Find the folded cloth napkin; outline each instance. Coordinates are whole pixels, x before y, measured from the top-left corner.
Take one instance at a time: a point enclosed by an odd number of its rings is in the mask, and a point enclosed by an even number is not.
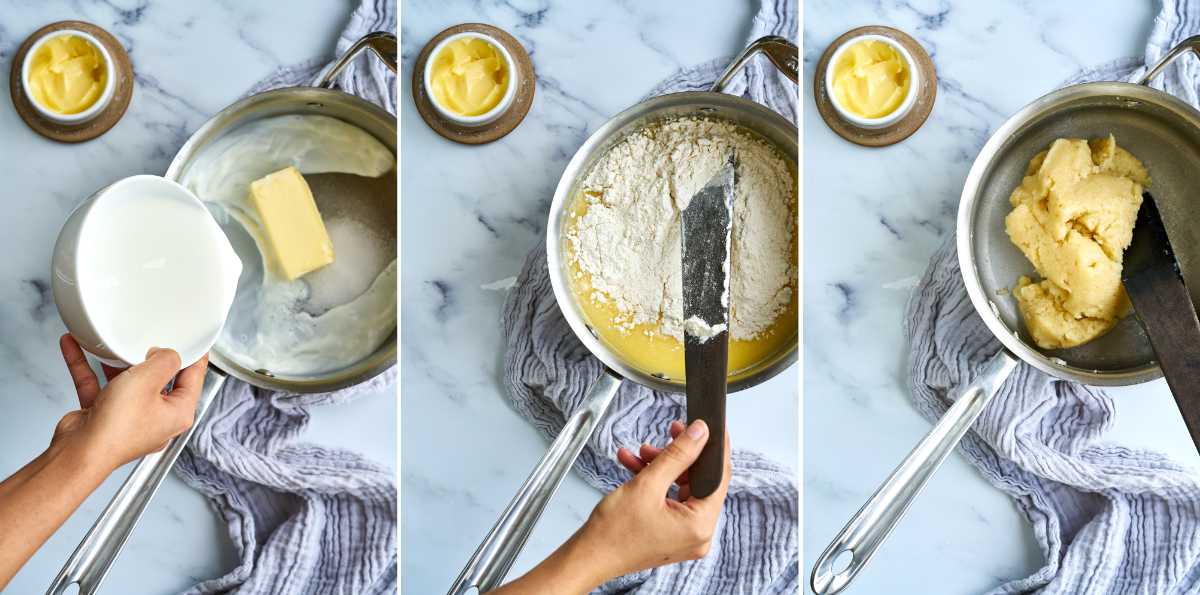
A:
[[[728,497],[710,553],[705,558],[621,577],[601,587],[599,593],[679,594],[798,593],[798,493],[793,472],[755,453],[735,448],[731,454],[733,470]],[[575,337],[556,304],[548,274],[543,241],[529,255],[502,311],[507,346],[503,370],[513,407],[549,438],[556,435],[583,400],[589,386],[601,374],[602,366]],[[615,459],[616,448],[648,442],[666,444],[669,421],[687,417],[681,396],[664,394],[627,382],[620,388],[609,411],[576,462],[575,469],[592,485],[606,492],[615,489],[631,476]],[[739,74],[726,91],[745,95],[774,108],[795,122],[797,89],[761,57]],[[793,38],[797,29],[796,3],[786,0],[764,0],[753,22],[750,40],[769,34]],[[725,58],[680,72],[655,89],[651,95],[677,91],[707,89],[730,61]]]
[[[1200,474],[1153,452],[1103,444],[1100,440],[1113,422],[1114,404],[1103,391],[1049,377],[1023,362],[1000,390],[961,445],[964,455],[994,485],[1011,496],[1031,524],[1046,561],[1034,575],[1000,585],[992,593],[1135,594],[1200,593]],[[953,389],[970,381],[1001,346],[975,312],[962,283],[953,236],[934,255],[909,304],[905,324],[911,339],[910,382],[916,407],[931,420],[946,412]],[[1200,8],[1195,1],[1164,0],[1161,14],[1156,18],[1144,58],[1120,61],[1080,73],[1067,84],[1095,80],[1123,80],[1141,74],[1177,42],[1200,31]],[[1195,61],[1171,68],[1155,85],[1196,105],[1199,74]]]
[[[366,383],[334,393],[297,395],[257,389],[232,378],[227,381],[175,467],[184,481],[208,497],[225,520],[240,562],[228,575],[200,583],[185,592],[189,594],[338,594],[353,595],[397,592],[396,538],[397,504],[394,470],[374,464],[357,453],[294,441],[308,424],[310,407],[346,402],[366,393],[384,391],[395,386],[395,368]],[[336,80],[341,89],[375,102],[394,114],[396,110],[395,76],[378,61],[364,57],[346,68]],[[396,29],[395,0],[366,0],[355,10],[337,43],[338,56],[366,32]],[[249,91],[248,95],[278,87],[311,84],[326,64],[311,62],[282,69]]]

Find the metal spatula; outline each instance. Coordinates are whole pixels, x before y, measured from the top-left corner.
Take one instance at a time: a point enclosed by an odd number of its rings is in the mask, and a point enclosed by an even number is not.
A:
[[[1146,192],[1135,226],[1131,243],[1124,256],[1123,282],[1137,315],[1144,327],[1161,368],[1194,443],[1200,451],[1200,323],[1169,241],[1158,209],[1152,196]]]
[[[728,283],[733,190],[736,183],[736,156],[731,150],[726,165],[693,196],[681,216],[682,242],[682,292],[684,317],[686,321],[684,338],[687,405],[689,422],[703,418],[710,431],[708,442],[688,473],[692,496],[702,498],[714,492],[721,483],[724,469],[724,440],[727,367],[728,357]]]

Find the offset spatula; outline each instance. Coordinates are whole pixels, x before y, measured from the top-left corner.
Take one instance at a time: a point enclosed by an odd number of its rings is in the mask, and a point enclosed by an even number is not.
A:
[[[694,195],[681,217],[682,241],[682,291],[685,332],[684,340],[687,406],[689,422],[703,418],[710,431],[708,442],[689,471],[689,482],[692,495],[701,498],[713,493],[721,483],[723,474],[726,386],[728,354],[728,282],[733,191],[736,181],[736,156],[731,150],[726,165]]]
[[[1124,256],[1123,281],[1134,308],[1146,331],[1168,384],[1194,443],[1200,451],[1200,322],[1182,277],[1157,207],[1150,194],[1146,192],[1135,226],[1131,243]]]

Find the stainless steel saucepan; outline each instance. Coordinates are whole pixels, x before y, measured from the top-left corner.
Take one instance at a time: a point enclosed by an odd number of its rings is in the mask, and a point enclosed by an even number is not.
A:
[[[366,381],[392,366],[396,359],[396,342],[394,329],[392,336],[368,357],[346,368],[315,376],[295,377],[281,375],[239,363],[238,359],[215,348],[210,353],[210,364],[196,412],[193,428],[171,441],[165,449],[141,459],[54,580],[47,594],[63,593],[72,584],[78,584],[78,593],[85,595],[96,592],[142,514],[216,396],[228,375],[264,389],[304,393],[329,392]],[[242,99],[221,111],[198,129],[180,149],[166,173],[168,179],[179,182],[206,148],[227,133],[250,121],[287,114],[323,115],[340,119],[369,133],[395,153],[397,148],[397,125],[395,117],[380,107],[360,98],[332,88],[335,79],[347,64],[368,50],[396,71],[397,39],[391,33],[375,32],[360,39],[323,75],[315,87],[297,87],[272,90]],[[394,235],[395,205],[372,205],[382,211],[381,220],[392,222]]]
[[[961,197],[957,221],[957,250],[964,283],[976,311],[1003,346],[972,382],[959,390],[953,405],[843,529],[814,564],[810,581],[815,594],[839,593],[861,571],[929,479],[969,429],[1016,366],[1018,359],[1056,378],[1096,386],[1136,385],[1162,376],[1145,332],[1134,317],[1127,317],[1110,332],[1092,342],[1070,349],[1047,351],[1037,348],[1022,324],[1016,304],[1008,292],[1021,275],[1036,276],[1032,266],[1006,236],[1004,220],[1011,207],[1007,197],[1021,182],[1030,159],[1058,138],[1092,138],[1114,134],[1118,144],[1139,158],[1150,171],[1154,196],[1165,221],[1185,277],[1200,278],[1200,227],[1190,225],[1200,164],[1200,111],[1167,93],[1150,87],[1149,82],[1172,62],[1190,50],[1200,56],[1200,36],[1187,39],[1164,56],[1138,83],[1094,82],[1070,86],[1045,95],[1016,112],[987,141],[970,170]],[[1200,282],[1191,287],[1192,302],[1200,303]]]
[[[794,163],[798,157],[797,129],[786,118],[753,101],[721,92],[733,76],[755,55],[761,52],[794,83],[798,80],[798,47],[781,37],[771,36],[758,39],[740,53],[708,92],[678,92],[648,99],[616,115],[595,131],[576,152],[559,180],[550,210],[546,238],[547,261],[556,301],[576,336],[607,368],[594,382],[582,407],[567,422],[542,459],[485,538],[448,592],[453,595],[471,592],[474,587],[483,593],[500,585],[544,509],[606,411],[622,381],[629,380],[658,391],[682,393],[686,387],[681,379],[664,379],[638,369],[598,339],[590,327],[570,285],[569,266],[564,254],[571,203],[578,195],[583,177],[607,150],[628,135],[652,123],[685,117],[701,117],[731,121],[757,134]],[[728,388],[730,394],[763,382],[796,362],[798,341],[795,334],[783,348],[749,369],[730,375]]]

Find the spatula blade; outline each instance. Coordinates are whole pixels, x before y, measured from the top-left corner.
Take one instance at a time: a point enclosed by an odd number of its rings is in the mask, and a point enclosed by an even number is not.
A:
[[[1200,322],[1177,263],[1157,207],[1151,195],[1146,192],[1135,226],[1131,243],[1124,256],[1123,275],[1126,291],[1145,330],[1194,444],[1200,449]]]
[[[689,422],[703,418],[709,429],[709,440],[689,472],[689,483],[693,497],[704,497],[714,492],[721,483],[724,471],[724,442],[726,386],[728,354],[728,325],[730,250],[733,193],[737,178],[735,154],[731,151],[724,167],[693,196],[681,215],[682,243],[682,292],[685,327],[684,341],[687,403]]]

